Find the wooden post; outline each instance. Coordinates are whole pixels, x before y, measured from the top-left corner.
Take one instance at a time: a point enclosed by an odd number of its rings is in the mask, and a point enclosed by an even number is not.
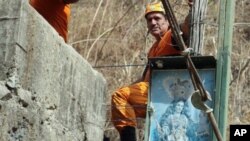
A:
[[[204,41],[204,31],[205,26],[204,21],[205,18],[204,17],[206,12],[207,6],[207,0],[195,0],[192,9],[192,17],[190,23],[191,21],[190,39],[189,47],[192,47],[195,53],[194,55],[202,54],[203,45]]]
[[[218,96],[217,101],[215,101],[215,105],[214,112],[216,119],[218,119],[219,128],[223,137],[223,140],[226,140],[227,118],[228,105],[229,89],[229,85],[231,69],[231,58],[232,42],[233,28],[234,18],[235,4],[235,0],[220,0],[219,23],[218,44],[219,48],[217,56],[217,62],[216,83],[216,96]]]

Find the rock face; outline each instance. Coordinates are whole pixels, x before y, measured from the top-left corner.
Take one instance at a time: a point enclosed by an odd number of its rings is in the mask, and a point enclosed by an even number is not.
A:
[[[70,46],[65,44],[63,40],[53,28],[29,5],[27,0],[1,0],[0,3],[0,128],[0,141],[97,141],[101,141],[103,136],[103,130],[106,118],[106,109],[104,104],[106,100],[106,82],[102,75],[96,71]]]

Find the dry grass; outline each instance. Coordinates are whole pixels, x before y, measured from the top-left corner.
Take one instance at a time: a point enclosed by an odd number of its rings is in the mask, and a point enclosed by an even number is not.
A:
[[[144,16],[144,6],[150,0],[95,0],[93,1],[80,1],[79,3],[72,5],[72,15],[69,36],[69,43],[94,67],[99,66],[101,67],[95,69],[102,72],[108,83],[108,93],[110,94],[117,88],[124,85],[129,84],[139,77],[144,67],[142,66],[127,66],[133,64],[145,64],[146,62],[145,55],[154,40],[151,36],[147,36],[147,31]],[[236,0],[235,21],[232,53],[231,57],[232,61],[232,77],[230,85],[229,110],[229,124],[242,123],[250,123],[250,91],[249,87],[250,83],[249,59],[250,49],[250,4],[249,0]],[[218,24],[218,0],[209,0],[205,22],[206,26],[204,43],[205,43],[203,54],[206,55],[216,55],[218,48],[217,42]],[[176,0],[172,2],[175,12],[179,20],[181,21],[186,13],[187,6],[184,0]],[[107,134],[112,137],[111,141],[115,141],[118,140],[118,135],[110,123],[111,122],[107,122]],[[107,106],[108,114],[111,107]],[[118,65],[125,65],[122,67],[114,67]],[[109,105],[109,101],[107,101],[107,105]]]

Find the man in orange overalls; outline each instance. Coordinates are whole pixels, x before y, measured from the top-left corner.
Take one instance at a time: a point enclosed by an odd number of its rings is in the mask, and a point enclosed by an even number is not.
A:
[[[65,42],[67,42],[68,29],[68,25],[70,16],[70,3],[74,3],[78,1],[79,0],[30,0],[29,3],[43,16],[54,29],[58,32],[61,37],[63,37]]]
[[[148,91],[149,83],[148,84],[150,74],[149,70],[146,66],[146,68],[141,79],[129,86],[123,87],[120,88],[113,93],[111,101],[112,107],[112,120],[115,127],[119,132],[120,134],[121,141],[136,141],[135,126],[136,128],[136,117],[146,118],[146,108],[148,95]],[[145,15],[149,32],[154,36],[156,40],[155,42],[149,51],[148,58],[151,57],[164,56],[179,55],[182,53],[176,45],[169,28],[169,23],[165,16],[165,12],[160,2],[156,3],[152,3],[147,5]],[[181,31],[182,29],[184,39],[188,39],[189,33],[189,16],[187,16],[184,23],[180,25]],[[190,7],[192,3],[192,0],[189,0]]]

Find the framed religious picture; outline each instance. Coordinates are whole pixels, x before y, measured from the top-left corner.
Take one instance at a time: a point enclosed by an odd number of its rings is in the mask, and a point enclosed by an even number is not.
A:
[[[150,84],[147,119],[146,129],[146,133],[145,137],[146,141],[212,141],[213,135],[212,127],[211,126],[206,113],[194,107],[191,101],[192,94],[194,93],[194,88],[188,71],[186,65],[184,57],[180,56],[175,57],[155,58],[150,58],[151,79]],[[203,57],[192,57],[193,62],[198,72],[203,85],[208,93],[211,95],[212,99],[216,98],[215,97],[215,68],[216,62],[214,58],[209,56]],[[206,105],[213,108],[214,104],[213,101],[206,101]]]

